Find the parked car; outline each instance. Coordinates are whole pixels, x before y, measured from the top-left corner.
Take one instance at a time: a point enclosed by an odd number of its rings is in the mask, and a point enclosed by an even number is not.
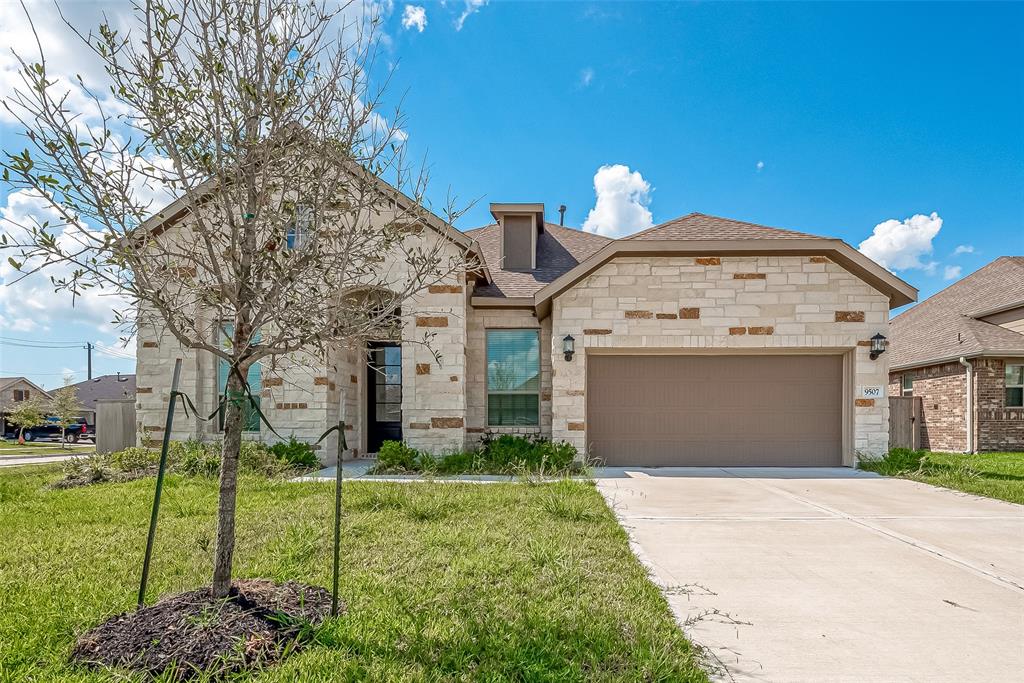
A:
[[[48,418],[48,422],[43,425],[26,429],[23,434],[26,442],[32,441],[42,438],[51,438],[60,439],[62,428],[55,418]],[[75,443],[84,438],[91,438],[95,436],[94,429],[87,424],[86,418],[77,418],[75,423],[68,425],[64,434],[64,440],[68,443]],[[18,439],[18,427],[8,426],[9,432],[5,436],[9,439]]]

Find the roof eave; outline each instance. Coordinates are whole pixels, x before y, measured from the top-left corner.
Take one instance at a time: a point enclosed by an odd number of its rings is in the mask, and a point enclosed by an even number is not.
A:
[[[984,350],[933,358],[905,363],[890,365],[889,371],[894,372],[936,365],[940,365],[958,361],[961,358],[967,359],[980,358],[1002,358],[1007,357],[1011,358],[1024,357],[1024,348],[1016,350]]]

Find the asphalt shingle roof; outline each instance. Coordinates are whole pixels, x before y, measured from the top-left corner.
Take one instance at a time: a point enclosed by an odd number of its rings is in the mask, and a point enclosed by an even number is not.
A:
[[[957,357],[993,353],[1024,353],[1024,334],[970,316],[1006,306],[1024,305],[1024,257],[1018,256],[1001,257],[894,318],[890,321],[890,366],[897,367],[928,364]]]
[[[95,410],[97,400],[113,399],[134,398],[136,394],[136,376],[132,374],[124,374],[120,375],[104,375],[72,385],[77,389],[77,397],[80,403],[88,410]]]
[[[735,240],[758,239],[820,239],[819,236],[783,229],[769,227],[747,222],[707,215],[695,212],[660,224],[623,239],[632,240]]]
[[[509,297],[530,296],[595,253],[614,240],[598,235],[545,222],[545,229],[538,237],[536,270],[524,272],[502,270],[500,266],[501,231],[499,225],[494,224],[467,231],[466,235],[478,242],[493,279],[492,283],[476,288],[475,293],[480,296]],[[819,239],[815,235],[759,225],[747,222],[696,213],[668,221],[636,234],[621,239],[626,240],[735,240],[758,239]]]
[[[545,222],[545,230],[538,235],[537,246],[537,268],[531,271],[505,271],[500,268],[501,231],[499,225],[495,224],[468,231],[467,235],[478,242],[493,279],[492,283],[477,288],[474,293],[479,296],[506,297],[530,296],[614,240],[602,236]]]

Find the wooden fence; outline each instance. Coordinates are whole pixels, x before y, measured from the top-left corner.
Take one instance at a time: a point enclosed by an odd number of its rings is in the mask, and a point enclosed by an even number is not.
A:
[[[125,399],[98,400],[96,406],[96,453],[105,453],[121,450],[127,447],[136,445],[136,422],[135,399]]]
[[[890,448],[907,448],[916,450],[921,448],[921,431],[922,401],[921,397],[889,397],[889,442]]]

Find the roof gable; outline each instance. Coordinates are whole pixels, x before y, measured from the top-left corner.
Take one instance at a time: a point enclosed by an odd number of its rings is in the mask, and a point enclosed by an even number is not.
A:
[[[623,239],[628,240],[736,240],[759,239],[821,239],[821,237],[791,230],[770,227],[742,221],[694,212],[665,222]]]
[[[996,324],[979,319],[994,311],[1016,306],[1024,292],[1024,257],[1001,257],[892,319],[890,323],[891,357],[890,366],[896,368],[922,365],[982,354],[1024,354],[1024,335]]]

